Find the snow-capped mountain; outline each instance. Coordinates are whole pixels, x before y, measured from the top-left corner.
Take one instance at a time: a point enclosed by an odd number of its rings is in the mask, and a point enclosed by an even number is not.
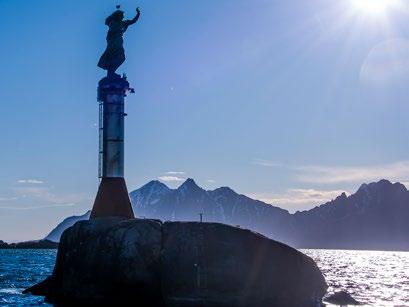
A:
[[[152,181],[136,191],[130,193],[131,201],[133,205],[134,211],[139,217],[156,218],[163,220],[173,220],[186,221],[199,220],[199,214],[203,214],[203,221],[219,222],[238,226],[251,229],[277,240],[292,243],[291,238],[294,237],[291,220],[293,216],[287,211],[237,193],[227,187],[222,187],[211,191],[207,191],[201,188],[195,183],[193,179],[187,179],[178,189],[170,189],[162,183],[158,181]]]
[[[385,179],[375,183],[363,184],[356,193],[349,196],[342,194],[335,199],[325,204],[306,211],[291,214],[285,210],[239,194],[227,187],[223,187],[209,191],[202,189],[191,179],[187,179],[178,189],[171,189],[159,181],[152,181],[140,188],[130,193],[133,209],[137,217],[144,218],[152,218],[164,220],[198,221],[202,213],[204,221],[220,222],[254,230],[267,236],[295,247],[316,248],[397,249],[409,250],[409,193],[405,186],[399,183],[393,184]],[[45,238],[57,242],[62,232],[77,221],[89,218],[89,212],[81,216],[67,218]]]

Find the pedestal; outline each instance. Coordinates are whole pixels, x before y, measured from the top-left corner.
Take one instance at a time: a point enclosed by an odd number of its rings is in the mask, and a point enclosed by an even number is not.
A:
[[[117,177],[119,178],[102,178],[95,201],[93,207],[90,218],[91,219],[99,217],[109,217],[116,216],[128,218],[134,218],[134,215],[129,197],[128,192],[124,178]]]
[[[90,218],[114,216],[118,216],[130,218],[134,218],[133,212],[126,185],[124,178],[124,119],[126,115],[124,107],[125,99],[127,92],[132,91],[125,77],[114,74],[99,81],[98,88],[98,100],[100,104],[99,127],[99,176],[101,180]]]

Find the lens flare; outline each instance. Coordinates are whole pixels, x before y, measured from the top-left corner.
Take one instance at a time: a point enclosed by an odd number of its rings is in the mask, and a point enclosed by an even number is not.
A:
[[[353,8],[357,11],[358,11],[364,14],[373,15],[381,15],[385,14],[389,10],[398,6],[399,6],[399,0],[350,0]]]

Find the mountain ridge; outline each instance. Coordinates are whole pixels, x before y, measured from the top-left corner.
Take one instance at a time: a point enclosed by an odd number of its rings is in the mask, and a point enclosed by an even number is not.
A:
[[[158,180],[153,180],[130,193],[131,200],[134,211],[138,217],[173,221],[177,220],[184,221],[199,220],[199,213],[203,214],[204,221],[223,223],[250,229],[273,239],[298,248],[335,248],[358,249],[388,249],[409,250],[409,229],[405,220],[409,219],[409,192],[402,183],[392,183],[385,179],[367,184],[362,184],[355,193],[348,196],[344,193],[330,201],[306,211],[301,211],[291,214],[286,210],[263,202],[238,193],[228,187],[220,187],[213,190],[205,190],[196,184],[193,178],[189,178],[176,189],[172,189]],[[45,239],[55,241],[67,225],[71,226],[77,220],[89,218],[88,212],[78,217],[69,217],[57,226]]]

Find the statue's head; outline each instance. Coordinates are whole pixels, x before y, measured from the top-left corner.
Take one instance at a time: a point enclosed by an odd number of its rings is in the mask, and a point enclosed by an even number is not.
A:
[[[116,6],[117,10],[105,19],[105,24],[108,25],[113,21],[121,22],[124,18],[124,12],[118,8],[120,8],[120,6],[118,5]]]

